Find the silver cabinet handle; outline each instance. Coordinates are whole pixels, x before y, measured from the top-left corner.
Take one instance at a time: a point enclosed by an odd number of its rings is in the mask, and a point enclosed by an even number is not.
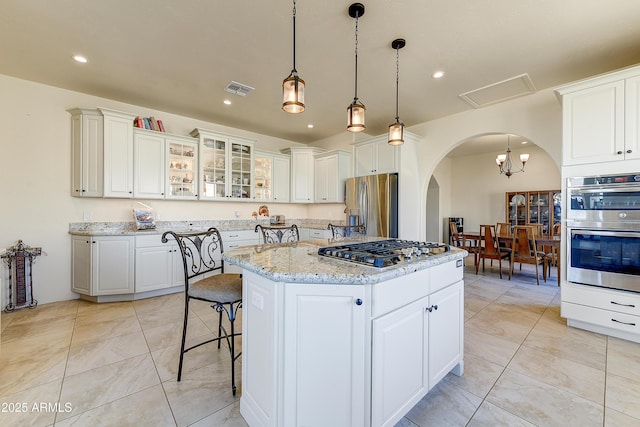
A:
[[[613,318],[612,317],[611,321],[622,324],[630,326],[636,326],[636,323],[630,323],[619,321]]]
[[[614,301],[610,301],[610,303],[615,305],[627,307],[635,308],[635,305],[633,304],[626,304],[618,303]]]

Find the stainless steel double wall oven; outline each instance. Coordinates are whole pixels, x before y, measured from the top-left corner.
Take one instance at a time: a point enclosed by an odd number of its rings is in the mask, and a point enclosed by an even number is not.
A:
[[[567,280],[573,283],[625,290],[640,293],[640,173],[633,174],[581,177],[569,178],[567,184],[568,201],[567,220]]]

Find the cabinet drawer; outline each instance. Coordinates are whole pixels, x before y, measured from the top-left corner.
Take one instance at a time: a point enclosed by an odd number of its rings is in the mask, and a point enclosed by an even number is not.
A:
[[[626,292],[616,291],[600,288],[583,285],[565,285],[562,289],[562,301],[586,306],[593,307],[636,316],[640,316],[640,296]]]
[[[169,238],[169,242],[164,245],[161,240],[163,234],[150,234],[148,235],[139,236],[139,235],[135,236],[135,247],[138,248],[160,246],[165,245],[169,245],[169,243],[172,243],[175,245],[175,240],[173,237]]]
[[[617,312],[571,303],[563,302],[561,308],[561,316],[569,319],[626,332],[640,335],[640,316],[635,316]]]
[[[374,318],[404,306],[425,296],[429,293],[429,270],[421,270],[414,273],[396,278],[388,281],[378,283],[372,286],[372,317]]]
[[[226,242],[223,238],[224,251],[229,250],[237,248],[244,246],[248,246],[255,245],[259,244],[257,238],[256,239],[250,240],[226,240]]]
[[[330,230],[318,229],[309,229],[309,238],[312,239],[324,239],[330,237],[327,233],[330,233]]]
[[[258,240],[258,233],[255,232],[253,228],[249,230],[219,230],[224,243],[225,247],[228,246],[227,242],[231,243],[232,241],[245,240],[252,240],[256,243],[250,243],[253,244],[257,244]]]
[[[430,287],[429,292],[431,293],[435,292],[461,280],[463,277],[464,263],[462,259],[459,259],[454,261],[449,262],[435,266],[429,269],[430,275]]]

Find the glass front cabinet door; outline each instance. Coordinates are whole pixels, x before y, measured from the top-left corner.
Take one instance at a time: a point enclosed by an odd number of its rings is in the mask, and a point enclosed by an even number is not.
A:
[[[198,143],[194,141],[184,140],[172,137],[173,138],[166,138],[166,155],[168,170],[167,176],[169,181],[168,184],[169,191],[166,197],[176,199],[198,199],[197,177],[198,171]]]
[[[228,143],[228,139],[205,136],[201,138],[201,180],[200,199],[208,199],[225,198],[228,196],[227,187],[226,156]]]
[[[230,153],[229,158],[231,167],[230,171],[231,179],[231,189],[230,198],[236,198],[247,199],[252,197],[253,175],[252,159],[253,153],[253,144],[245,143],[238,141],[230,140]]]
[[[248,199],[252,196],[253,176],[253,141],[211,132],[197,128],[190,132],[192,136],[199,138],[200,150],[200,191],[199,198],[213,200],[229,199],[233,198]]]

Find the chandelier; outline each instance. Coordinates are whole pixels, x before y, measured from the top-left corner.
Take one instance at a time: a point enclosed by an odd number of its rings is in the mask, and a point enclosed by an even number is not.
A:
[[[529,154],[520,154],[520,160],[522,164],[521,168],[517,170],[512,170],[513,164],[511,159],[510,140],[510,136],[511,135],[507,134],[507,149],[506,154],[499,154],[496,159],[496,164],[498,165],[500,174],[504,174],[508,178],[515,173],[524,172],[525,165],[529,158]]]

